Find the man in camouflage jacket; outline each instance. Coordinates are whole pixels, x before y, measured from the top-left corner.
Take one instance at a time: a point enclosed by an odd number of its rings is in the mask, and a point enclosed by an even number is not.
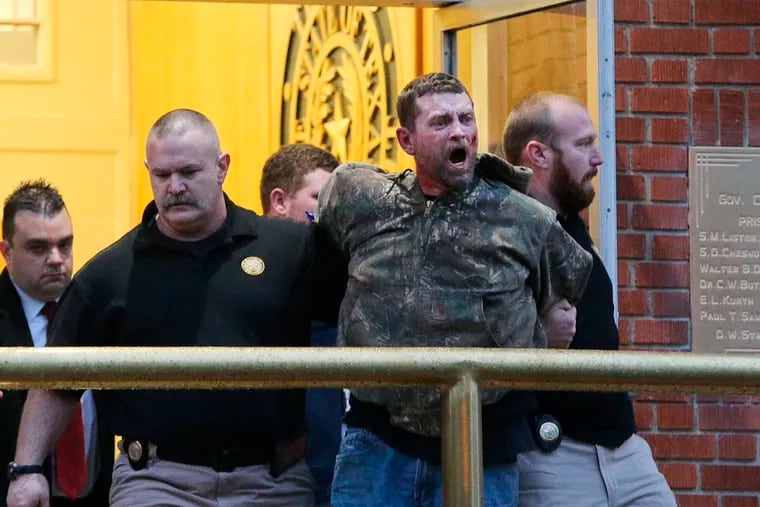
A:
[[[409,83],[399,98],[399,142],[404,150],[415,157],[417,170],[392,175],[368,164],[346,164],[337,169],[319,195],[318,221],[349,258],[349,285],[340,311],[338,345],[356,346],[545,347],[547,341],[537,318],[562,298],[574,303],[580,296],[591,268],[591,256],[572,240],[559,225],[553,211],[524,194],[530,179],[530,171],[509,165],[498,157],[477,153],[477,132],[471,100],[460,81],[444,74],[430,74]],[[388,409],[391,424],[413,435],[440,437],[440,393],[434,389],[411,388],[391,389],[362,388],[351,391],[356,399]],[[484,391],[483,404],[495,403],[505,392]],[[364,505],[379,505],[382,500],[372,492]],[[334,488],[341,488],[339,463]],[[341,495],[333,498],[334,505],[341,505]],[[370,476],[378,483],[379,473]]]

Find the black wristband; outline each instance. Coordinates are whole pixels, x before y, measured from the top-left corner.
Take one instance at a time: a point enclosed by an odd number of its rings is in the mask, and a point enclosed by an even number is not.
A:
[[[43,474],[43,465],[26,465],[18,464],[14,462],[10,462],[8,465],[7,476],[10,481],[14,481],[19,475],[32,474]]]

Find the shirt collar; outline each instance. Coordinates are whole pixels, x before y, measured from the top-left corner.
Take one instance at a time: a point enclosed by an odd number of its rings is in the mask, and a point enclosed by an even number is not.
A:
[[[231,201],[225,192],[224,197],[227,214],[224,224],[222,225],[223,233],[223,237],[221,241],[224,244],[230,243],[237,237],[257,237],[257,230],[258,216],[253,211],[241,208]],[[160,232],[152,233],[151,228],[155,228],[155,231],[158,231],[155,221],[158,213],[158,209],[155,201],[151,201],[146,207],[143,213],[141,223],[141,228],[138,234],[135,246],[136,251],[142,251],[157,245],[160,237],[164,237]],[[256,218],[254,219],[246,219],[245,214],[251,215],[247,218]]]

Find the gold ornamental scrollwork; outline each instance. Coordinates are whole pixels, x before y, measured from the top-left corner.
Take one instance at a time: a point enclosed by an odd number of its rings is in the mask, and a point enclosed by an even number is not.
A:
[[[394,168],[398,157],[398,148],[395,141],[396,120],[392,101],[396,98],[396,64],[387,11],[383,8],[371,7],[333,6],[311,7],[302,6],[294,13],[282,92],[281,144],[305,142],[326,148],[342,161],[368,161],[390,170]]]

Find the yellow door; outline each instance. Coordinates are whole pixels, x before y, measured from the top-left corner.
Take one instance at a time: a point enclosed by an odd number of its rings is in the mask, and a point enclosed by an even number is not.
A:
[[[79,266],[125,231],[132,221],[134,202],[132,198],[134,182],[129,169],[131,165],[127,52],[127,4],[123,1],[83,2],[79,0],[0,0],[0,147],[0,198],[4,199],[20,181],[43,177],[55,184],[63,194],[73,219],[75,235],[75,266]]]

